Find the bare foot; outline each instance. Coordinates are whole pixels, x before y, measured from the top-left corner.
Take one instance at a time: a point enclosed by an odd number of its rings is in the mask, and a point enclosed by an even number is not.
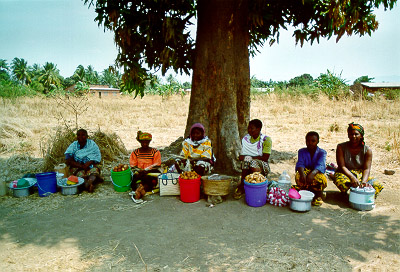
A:
[[[146,193],[146,192],[142,184],[140,184],[136,191],[135,195],[135,199],[139,199],[143,197]]]

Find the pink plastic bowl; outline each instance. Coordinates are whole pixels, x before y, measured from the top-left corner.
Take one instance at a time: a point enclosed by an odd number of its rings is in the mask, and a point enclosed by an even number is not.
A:
[[[293,199],[300,199],[301,197],[301,196],[297,190],[292,188],[289,190],[289,197]]]

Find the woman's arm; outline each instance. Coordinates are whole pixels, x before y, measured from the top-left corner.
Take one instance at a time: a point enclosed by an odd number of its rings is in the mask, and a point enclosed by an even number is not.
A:
[[[84,164],[83,165],[83,169],[85,170],[89,170],[91,165],[94,165],[98,163],[92,160],[90,161],[89,161]]]
[[[303,185],[305,184],[307,176],[306,178],[306,176],[304,172],[304,168],[302,167],[297,167],[296,170],[299,174],[299,178],[298,185],[302,186]]]
[[[73,168],[84,169],[83,164],[76,162],[72,157],[67,159],[66,160],[66,164],[71,168]]]
[[[135,151],[133,151],[130,156],[129,163],[132,169],[133,168],[134,168],[138,166],[137,155],[136,157]]]
[[[339,172],[340,172],[346,175],[350,180],[353,186],[357,187],[360,183],[358,180],[350,171],[345,165],[345,162],[344,153],[340,145],[337,146],[336,154],[336,158]]]
[[[322,149],[317,149],[319,150],[318,153],[314,154],[314,157],[316,157],[316,161],[314,167],[314,169],[309,172],[307,176],[307,182],[311,184],[317,174],[320,173],[325,173],[326,169],[326,159],[327,153],[326,151]]]
[[[365,184],[367,183],[370,173],[372,162],[372,151],[369,147],[366,153],[363,168],[362,183]]]

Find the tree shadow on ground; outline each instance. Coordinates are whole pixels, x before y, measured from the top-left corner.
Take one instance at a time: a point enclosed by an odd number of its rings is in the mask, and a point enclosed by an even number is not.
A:
[[[136,269],[143,269],[143,261],[154,270],[160,270],[166,267],[171,270],[191,268],[195,270],[219,269],[284,270],[306,271],[305,270],[341,271],[351,270],[349,259],[367,263],[366,256],[372,252],[383,252],[395,255],[399,253],[399,221],[397,217],[379,213],[379,211],[361,212],[349,208],[348,201],[344,201],[339,191],[327,190],[326,204],[321,207],[313,207],[311,211],[306,213],[295,213],[286,208],[267,205],[257,208],[247,206],[244,199],[237,201],[233,200],[231,195],[227,197],[226,201],[212,208],[206,207],[204,199],[194,203],[182,203],[178,197],[162,197],[155,195],[147,197],[147,203],[135,206],[126,193],[116,193],[110,182],[104,182],[94,194],[83,193],[78,195],[64,196],[58,193],[42,199],[35,194],[24,198],[0,197],[0,249],[3,250],[11,244],[15,244],[17,249],[22,250],[32,248],[60,253],[60,246],[69,243],[71,247],[79,249],[80,259],[94,262],[99,270],[109,269],[110,265],[117,270]],[[0,164],[10,166],[5,159],[0,159]],[[272,177],[279,177],[278,173],[271,173]],[[16,253],[11,250],[9,254],[10,258]],[[64,266],[68,269],[68,263]]]
[[[294,213],[287,208],[268,205],[258,208],[246,206],[244,198],[235,202],[230,195],[226,201],[211,209],[206,207],[204,200],[193,203],[182,203],[178,197],[162,197],[154,195],[147,198],[148,202],[140,206],[134,204],[125,193],[115,193],[110,184],[103,184],[94,195],[62,196],[58,194],[44,198],[32,196],[23,199],[9,198],[1,198],[0,245],[7,243],[16,243],[19,248],[34,246],[59,251],[59,246],[67,241],[73,241],[74,246],[80,249],[81,258],[102,259],[97,265],[101,268],[108,268],[109,262],[113,262],[117,271],[143,265],[138,250],[146,263],[154,269],[196,268],[206,270],[210,268],[257,269],[267,268],[284,270],[293,269],[298,271],[311,270],[350,270],[348,259],[366,262],[366,253],[376,251],[398,254],[399,220],[372,211],[368,213],[345,208],[323,206],[306,213]],[[118,256],[125,256],[125,260],[115,264]],[[335,193],[329,198],[335,199]]]
[[[329,204],[338,206],[341,208],[350,208],[350,205],[348,199],[349,198],[348,194],[344,193],[342,193],[339,191],[325,190],[326,194],[326,198],[323,201]]]

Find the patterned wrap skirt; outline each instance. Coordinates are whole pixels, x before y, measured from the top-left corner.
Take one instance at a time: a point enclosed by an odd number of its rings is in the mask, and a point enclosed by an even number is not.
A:
[[[267,177],[270,172],[270,168],[269,163],[258,159],[254,159],[248,162],[246,161],[242,161],[242,163],[241,168],[244,169],[257,168],[261,169],[261,174],[266,177]]]
[[[78,177],[82,177],[82,178],[86,179],[92,174],[99,178],[103,178],[101,175],[101,171],[100,167],[96,166],[94,166],[94,167],[88,170],[82,170],[84,169],[78,170],[78,168],[74,168],[70,169],[70,172],[74,175]]]
[[[327,186],[327,178],[325,174],[321,173],[317,173],[314,178],[311,184],[307,184],[307,183],[299,185],[300,178],[300,174],[297,170],[295,177],[296,186],[295,184],[291,187],[297,190],[305,190],[317,192],[322,192]],[[304,172],[306,176],[311,172],[311,170],[305,167]]]
[[[350,179],[344,174],[339,172],[335,172],[334,178],[333,182],[341,192],[347,192],[351,186],[352,188]],[[374,178],[370,176],[368,179],[367,183],[371,185],[375,190],[375,197],[383,190],[384,186],[380,183]],[[360,170],[356,169],[357,170],[350,170],[350,171],[357,179],[360,183],[362,180],[362,172],[364,171]]]

